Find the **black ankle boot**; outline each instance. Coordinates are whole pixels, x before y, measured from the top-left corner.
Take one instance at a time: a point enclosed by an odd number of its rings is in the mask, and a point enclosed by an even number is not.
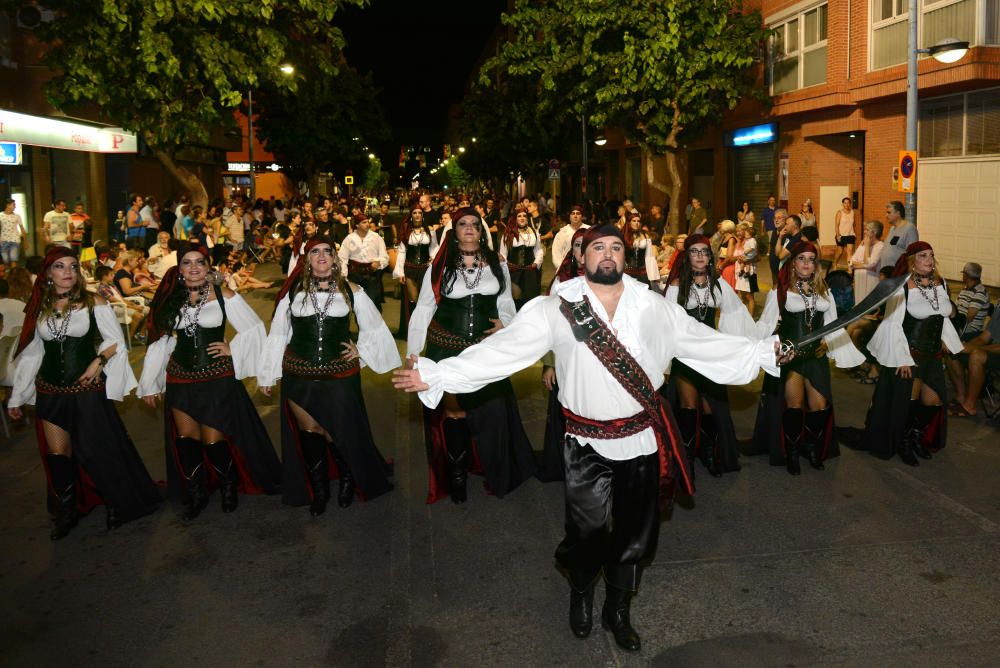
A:
[[[448,482],[451,499],[455,504],[464,503],[467,499],[467,486],[468,454],[471,439],[465,418],[457,419],[445,419],[443,427],[448,457]]]
[[[602,627],[611,631],[619,647],[631,652],[638,652],[641,648],[641,639],[630,623],[630,604],[632,596],[632,591],[621,589],[606,583],[606,597],[602,612]]]
[[[50,453],[46,457],[56,503],[53,529],[50,534],[51,541],[58,540],[66,536],[77,524],[79,517],[77,506],[76,469],[72,457]]]
[[[182,519],[190,521],[197,518],[207,505],[208,501],[208,496],[205,486],[204,458],[200,441],[187,437],[176,437],[174,442],[181,468],[181,473],[185,483],[185,491],[184,495],[185,507]]]
[[[810,466],[817,470],[826,470],[823,461],[823,442],[830,413],[830,407],[821,410],[809,412],[805,415],[805,424],[802,436],[806,452]]]
[[[220,488],[221,506],[224,513],[230,513],[236,510],[238,503],[238,486],[239,476],[233,458],[226,441],[220,441],[205,445],[205,450],[220,481]]]
[[[571,587],[569,617],[570,628],[576,637],[581,639],[588,637],[592,629],[593,621],[594,582],[580,592],[575,587]]]
[[[799,409],[790,409],[785,409],[782,419],[782,425],[785,445],[786,467],[788,473],[794,476],[800,475],[801,471],[799,463],[800,446],[803,429],[803,411]]]
[[[692,483],[695,477],[695,471],[694,462],[696,453],[697,419],[697,409],[681,408],[677,410],[676,417],[684,448],[688,461],[688,468]]]
[[[701,440],[699,450],[701,461],[710,474],[714,477],[721,477],[723,473],[719,445],[718,427],[714,415],[707,413],[702,413],[700,429],[701,433]]]
[[[915,455],[916,446],[922,437],[922,431],[919,426],[919,419],[918,412],[919,402],[911,400],[909,404],[909,413],[902,438],[897,445],[897,453],[904,464],[915,467],[920,465]]]
[[[912,451],[916,456],[926,460],[932,459],[932,454],[925,446],[923,441],[928,427],[941,409],[941,406],[932,406],[924,405],[918,402],[912,402],[917,405],[910,408],[915,408],[916,418],[912,442]]]
[[[327,454],[328,450],[325,437],[321,434],[304,431],[299,431],[300,446],[312,493],[312,501],[310,505],[310,515],[315,516],[322,515],[325,511],[330,495],[330,487]]]
[[[337,448],[331,443],[330,448],[337,466],[339,475],[338,480],[338,506],[345,509],[351,505],[355,497],[355,482],[349,466]]]

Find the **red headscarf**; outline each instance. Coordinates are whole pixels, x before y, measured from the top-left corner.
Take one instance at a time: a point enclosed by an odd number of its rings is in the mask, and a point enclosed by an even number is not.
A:
[[[807,240],[801,240],[791,247],[789,256],[779,271],[776,286],[778,298],[779,308],[783,308],[786,300],[789,283],[795,258],[805,252],[810,252],[815,254],[819,259],[819,252],[816,246]]]
[[[77,258],[76,253],[70,249],[61,246],[57,246],[49,250],[44,259],[42,268],[37,275],[32,290],[31,296],[24,310],[25,316],[14,357],[18,356],[32,341],[35,335],[37,320],[45,293],[49,284],[48,271],[55,262],[64,258]],[[82,290],[86,287],[77,285],[77,289]]]
[[[621,230],[614,223],[606,223],[602,225],[588,228],[583,236],[581,248],[581,253],[585,252],[588,245],[598,239],[609,236],[616,237],[624,243],[624,238]]]
[[[702,234],[689,235],[685,240],[683,253],[677,260],[673,262],[665,284],[669,287],[673,282],[679,278],[682,266],[689,264],[688,252],[693,245],[699,244],[703,244],[711,247],[710,238]],[[710,270],[711,262],[708,267]]]
[[[275,299],[275,312],[279,303],[289,292],[296,281],[300,280],[301,276],[308,261],[308,257],[302,257],[284,282]],[[317,235],[307,241],[302,255],[307,256],[312,249],[317,246],[323,244],[329,245],[334,252],[334,257],[336,257],[335,244],[329,237],[325,236]],[[335,271],[340,268],[335,266]],[[274,312],[271,313],[273,318]]]
[[[158,314],[175,291],[180,280],[179,266],[184,256],[192,252],[199,252],[210,264],[210,256],[208,250],[204,246],[191,244],[184,244],[177,250],[177,260],[178,264],[168,269],[165,273],[151,301],[147,318],[147,345],[150,345],[169,332],[161,330],[156,323]]]
[[[929,243],[922,241],[917,241],[907,246],[905,253],[899,258],[894,266],[892,275],[895,277],[910,273],[909,266],[909,258],[918,253],[928,250],[933,250]]]
[[[577,264],[574,255],[572,246],[578,239],[582,239],[587,229],[582,226],[576,230],[572,236],[570,250],[562,261],[556,275],[549,287],[548,291],[550,294],[556,279],[561,283],[584,274],[585,268],[582,264]]]

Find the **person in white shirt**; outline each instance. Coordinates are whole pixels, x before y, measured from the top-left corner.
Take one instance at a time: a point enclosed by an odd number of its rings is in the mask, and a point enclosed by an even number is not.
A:
[[[626,260],[625,273],[633,278],[650,286],[654,289],[659,289],[660,274],[656,258],[657,249],[651,237],[642,229],[641,215],[636,209],[626,215],[626,223],[623,234],[626,245]]]
[[[370,233],[370,222],[366,216],[359,214],[354,220],[354,231],[347,235],[339,250],[341,272],[353,282],[361,286],[380,312],[384,298],[382,282],[382,270],[388,266],[389,258],[383,239],[377,234]]]
[[[46,213],[43,219],[43,231],[46,245],[56,245],[70,248],[71,246],[69,239],[70,233],[70,215],[66,211],[66,201],[60,199],[55,202],[52,210]]]
[[[423,221],[423,211],[419,206],[415,206],[403,221],[397,249],[396,262],[393,272],[393,278],[401,282],[400,309],[400,317],[397,335],[404,338],[408,330],[409,316],[417,301],[424,276],[437,250],[437,236],[425,227]]]
[[[560,400],[567,416],[565,449],[566,535],[554,556],[570,578],[570,627],[577,637],[586,637],[591,631],[594,581],[603,572],[608,587],[601,619],[624,650],[639,651],[641,642],[630,621],[630,602],[646,560],[653,556],[660,526],[659,501],[661,487],[677,482],[693,492],[676,431],[657,392],[671,359],[676,358],[720,384],[742,384],[754,380],[762,367],[771,375],[777,375],[776,337],[760,340],[720,334],[690,318],[678,304],[669,302],[632,278],[624,277],[625,245],[621,231],[611,224],[586,230],[583,246],[585,276],[559,283],[552,295],[532,300],[506,327],[455,357],[438,361],[411,356],[412,369],[394,372],[394,386],[409,392],[417,392],[425,406],[435,407],[445,393],[463,394],[499,381],[532,364],[551,349],[555,354]]]
[[[16,205],[14,199],[6,199],[4,205],[4,209],[0,216],[0,261],[12,267],[16,267],[20,257],[20,252],[26,235],[26,231],[21,216],[14,211]]]
[[[152,274],[158,279],[162,279],[168,269],[172,266],[176,266],[176,252],[170,248],[171,235],[166,231],[162,231],[157,234],[156,244],[149,248],[147,267]]]
[[[576,231],[581,228],[589,228],[589,225],[583,223],[584,210],[582,206],[578,204],[571,207],[569,214],[569,224],[562,227],[554,236],[551,249],[552,255],[552,263],[558,272],[564,259],[570,251],[572,244],[572,239]]]
[[[2,332],[0,332],[0,338],[11,336],[14,329],[22,326],[24,321],[24,317],[25,302],[17,299],[13,299],[9,297],[9,282],[5,279],[0,279],[0,322],[2,322]]]

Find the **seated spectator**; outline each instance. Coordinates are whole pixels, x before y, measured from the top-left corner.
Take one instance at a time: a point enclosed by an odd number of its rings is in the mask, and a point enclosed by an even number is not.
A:
[[[884,316],[885,310],[885,303],[876,309],[848,325],[846,331],[857,349],[863,352],[867,361],[851,373],[860,384],[876,384],[879,376],[879,367],[874,358],[867,349],[867,345]],[[878,273],[880,281],[892,276],[893,267],[884,267]]]
[[[989,302],[989,296],[985,286],[981,283],[982,269],[980,264],[973,262],[967,262],[961,272],[963,287],[957,298],[957,314],[954,318],[954,324],[962,340],[969,341],[976,338],[984,329]]]
[[[165,231],[160,231],[157,236],[157,243],[148,249],[148,267],[151,273],[158,279],[163,277],[168,267],[161,266],[161,260],[171,252],[169,243],[171,238],[169,233]]]
[[[21,302],[21,310],[23,311],[25,305],[30,298],[32,291],[33,281],[33,277],[29,269],[25,267],[14,267],[8,272],[7,281],[9,288],[9,292],[8,297]]]
[[[134,279],[136,284],[148,287],[156,285],[157,280],[153,277],[148,268],[148,260],[142,251],[135,251],[136,255],[136,264],[133,271]]]
[[[25,302],[18,299],[11,298],[10,293],[10,283],[5,279],[0,279],[0,317],[2,317],[3,326],[0,332],[0,338],[12,335],[13,328],[22,326],[24,319],[24,314]]]
[[[983,389],[986,372],[1000,373],[1000,315],[995,311],[985,329],[978,336],[964,344],[964,351],[959,357],[967,356],[967,382],[963,383],[964,391],[960,392],[956,389],[956,399],[949,403],[949,414],[955,417],[965,417],[977,415],[976,404]]]
[[[151,298],[154,290],[155,286],[141,284],[135,279],[134,271],[139,265],[140,254],[136,251],[127,251],[119,256],[119,267],[114,274],[114,284],[123,297],[140,296]]]
[[[127,313],[130,319],[129,324],[129,332],[133,340],[139,343],[145,343],[145,337],[137,332],[149,310],[148,307],[135,300],[126,300],[114,284],[114,275],[112,269],[105,266],[101,266],[96,269],[96,277],[98,281],[98,294],[105,299],[119,317],[123,313]]]

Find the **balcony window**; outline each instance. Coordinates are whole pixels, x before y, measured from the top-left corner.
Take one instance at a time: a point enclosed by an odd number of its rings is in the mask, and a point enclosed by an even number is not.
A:
[[[787,21],[772,27],[776,31],[772,44],[772,94],[780,94],[826,82],[827,54],[828,8],[825,3],[795,16]]]
[[[992,22],[996,24],[997,8],[1000,0],[981,0],[984,29],[984,40],[977,40],[976,29],[977,0],[920,0],[920,48],[925,48],[947,38],[953,38],[973,44],[996,41],[996,37],[990,34],[1000,32],[995,28],[991,30],[989,17],[993,16]],[[898,65],[906,62],[908,51],[908,0],[871,0],[871,32],[870,69],[876,70]]]
[[[920,102],[919,127],[919,150],[922,158],[983,156],[1000,154],[1000,87],[931,99]]]

